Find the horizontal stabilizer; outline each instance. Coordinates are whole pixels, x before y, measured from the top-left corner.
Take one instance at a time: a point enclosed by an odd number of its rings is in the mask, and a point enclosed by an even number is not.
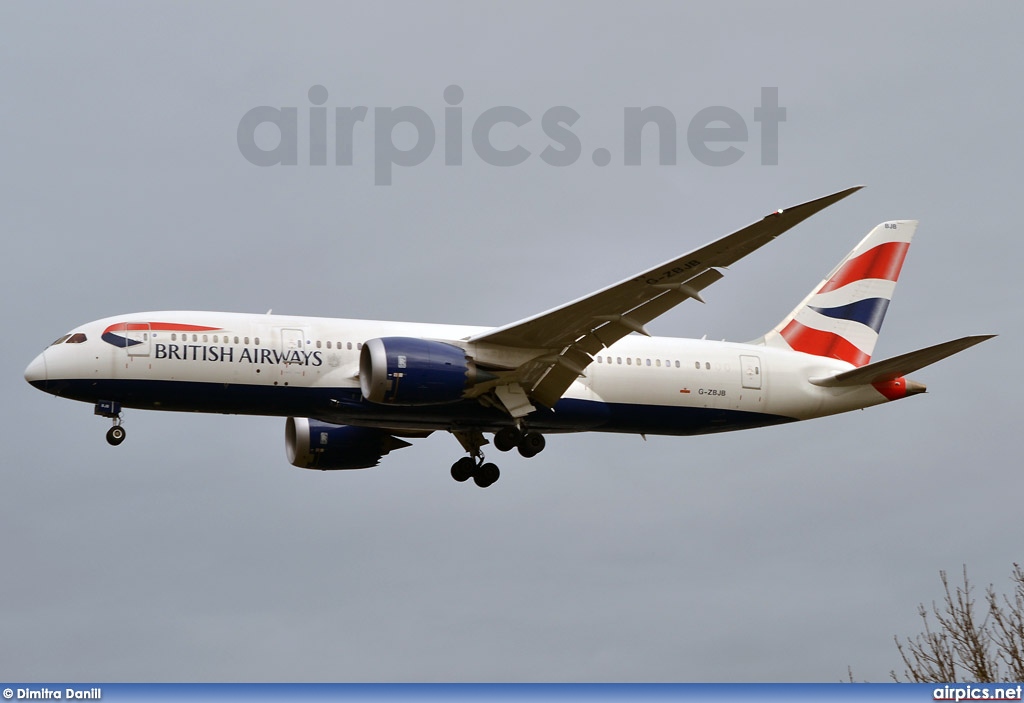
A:
[[[809,379],[812,384],[825,387],[844,387],[888,382],[914,372],[989,339],[997,335],[974,335],[946,342],[877,362],[832,376]]]

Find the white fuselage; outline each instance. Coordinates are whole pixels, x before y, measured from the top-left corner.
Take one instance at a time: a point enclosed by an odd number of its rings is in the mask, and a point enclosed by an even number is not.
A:
[[[117,316],[86,324],[72,331],[85,341],[66,341],[47,348],[25,372],[34,385],[52,393],[88,402],[111,400],[128,407],[189,411],[313,417],[329,422],[419,430],[466,428],[493,431],[511,422],[508,415],[475,399],[424,407],[389,406],[369,403],[360,394],[360,349],[367,340],[384,337],[414,337],[447,342],[466,349],[468,355],[501,364],[494,351],[462,341],[489,328],[415,323],[211,312],[163,311]],[[589,430],[659,434],[699,434],[818,417],[887,402],[887,397],[870,385],[828,388],[812,384],[809,379],[852,369],[847,362],[759,345],[631,335],[616,342],[598,355],[552,409],[540,408],[525,419],[532,427],[549,432]],[[510,368],[529,357],[530,350],[504,350]]]

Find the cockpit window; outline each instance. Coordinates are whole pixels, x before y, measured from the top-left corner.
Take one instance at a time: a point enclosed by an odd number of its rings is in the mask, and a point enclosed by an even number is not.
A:
[[[66,334],[53,342],[50,346],[55,346],[65,342],[71,337],[71,334]]]
[[[76,344],[85,342],[88,339],[84,333],[76,333],[71,335],[70,335],[66,341],[66,343],[71,344]]]

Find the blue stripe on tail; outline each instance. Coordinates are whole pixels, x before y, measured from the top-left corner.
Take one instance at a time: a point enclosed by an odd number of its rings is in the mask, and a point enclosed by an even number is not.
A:
[[[828,308],[808,306],[814,311],[831,318],[858,322],[872,329],[877,333],[881,328],[890,300],[882,298],[870,298],[838,307]]]

